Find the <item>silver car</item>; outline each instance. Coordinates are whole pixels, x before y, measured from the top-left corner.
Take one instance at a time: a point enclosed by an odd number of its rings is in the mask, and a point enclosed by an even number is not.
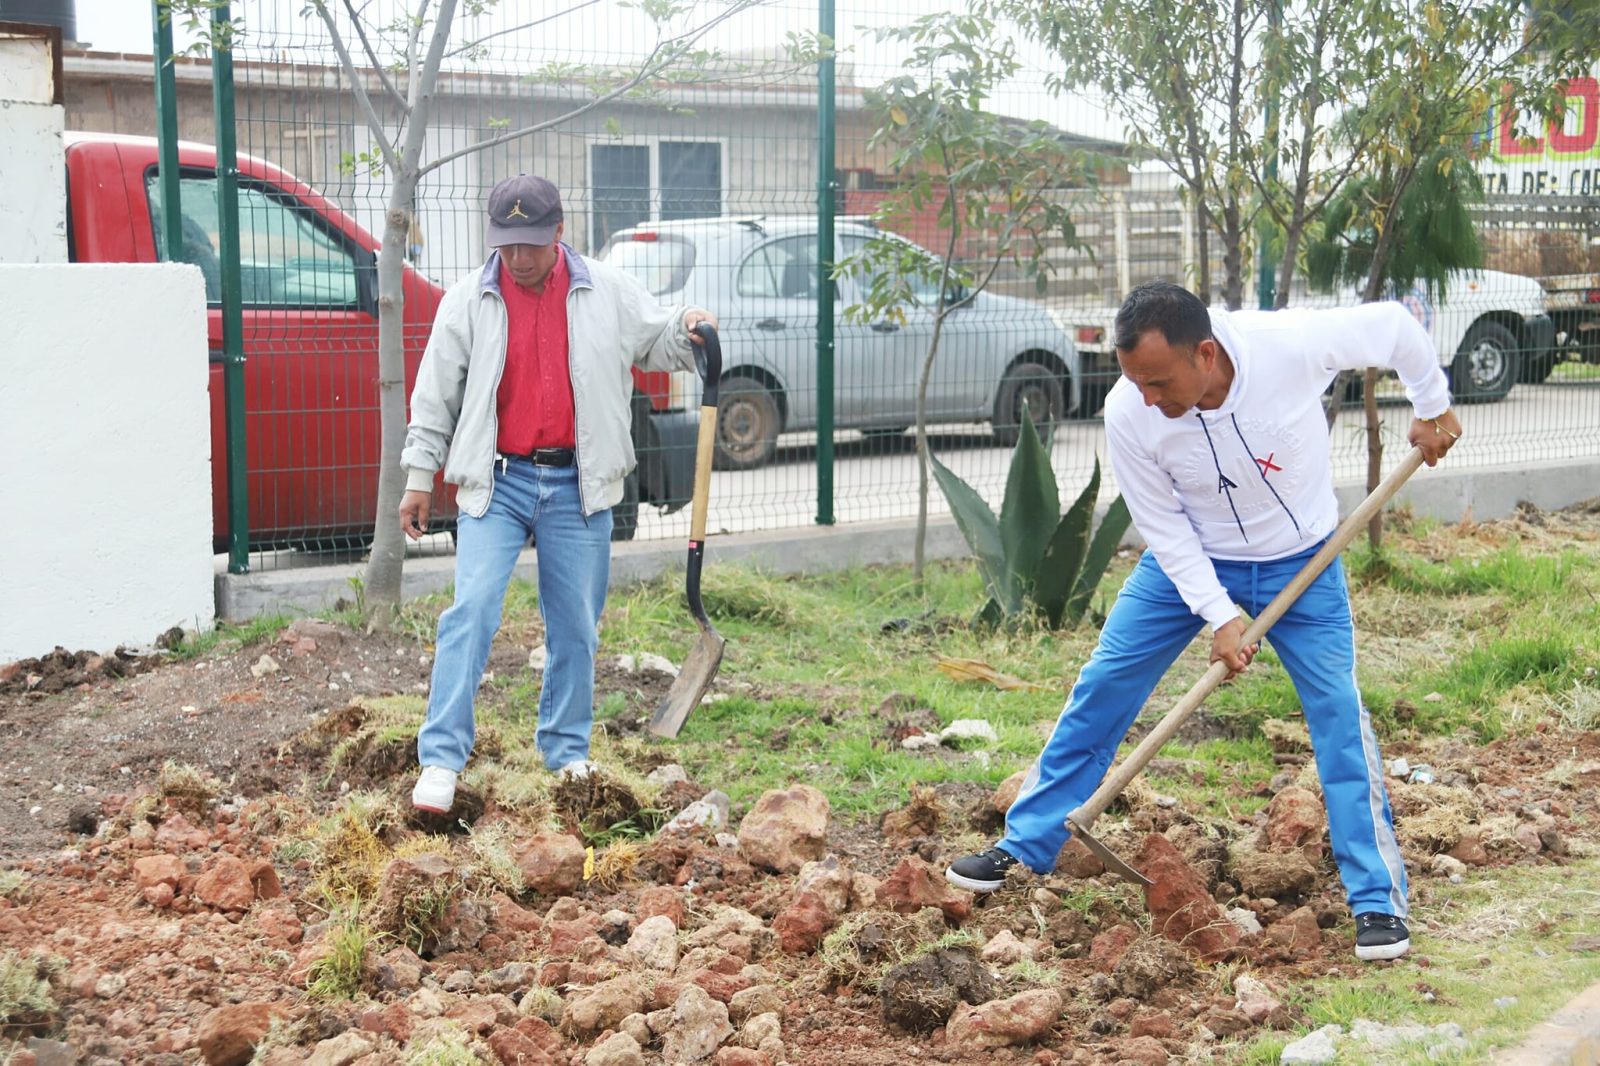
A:
[[[753,469],[772,460],[780,432],[814,430],[817,418],[816,357],[816,220],[815,216],[700,219],[642,224],[613,233],[599,257],[637,276],[662,301],[712,308],[721,322],[723,361],[716,463],[722,469]],[[990,423],[999,443],[1014,444],[1025,405],[1036,423],[1052,423],[1079,411],[1084,394],[1074,342],[1043,308],[1020,299],[983,292],[947,318],[928,387],[928,419],[931,423]],[[835,426],[874,435],[901,434],[915,422],[917,384],[932,339],[933,315],[924,308],[906,307],[904,320],[855,321],[846,310],[865,301],[861,280],[845,277],[835,283]],[[836,262],[858,254],[870,239],[886,235],[861,221],[836,222]]]

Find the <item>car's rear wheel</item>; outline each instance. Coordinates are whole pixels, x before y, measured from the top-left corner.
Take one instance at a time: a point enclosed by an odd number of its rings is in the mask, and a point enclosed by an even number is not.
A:
[[[1525,384],[1541,384],[1547,380],[1560,360],[1563,353],[1559,348],[1553,347],[1541,355],[1529,356],[1524,354],[1520,362],[1518,382]]]
[[[750,377],[736,376],[722,380],[719,392],[719,412],[714,466],[718,469],[729,470],[753,469],[769,463],[775,454],[777,437],[781,429],[782,414],[774,393],[767,385]]]
[[[1502,399],[1517,380],[1519,343],[1514,333],[1500,322],[1479,321],[1469,329],[1451,366],[1452,392],[1457,403],[1487,402]]]
[[[1014,446],[1019,439],[1024,409],[1028,411],[1042,441],[1048,441],[1055,426],[1065,415],[1063,379],[1039,364],[1022,363],[1008,370],[999,387],[992,426],[994,438],[1001,446]]]

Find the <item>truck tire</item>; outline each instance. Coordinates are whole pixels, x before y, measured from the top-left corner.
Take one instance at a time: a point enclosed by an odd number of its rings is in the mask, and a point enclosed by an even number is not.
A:
[[[1542,355],[1531,357],[1524,355],[1520,361],[1518,382],[1524,384],[1541,384],[1547,380],[1560,360],[1562,353],[1558,348],[1553,348]]]
[[[1044,367],[1033,363],[1021,363],[1013,366],[1007,371],[999,386],[992,424],[993,437],[999,446],[1012,447],[1019,440],[1024,406],[1028,411],[1042,442],[1049,441],[1055,425],[1063,419],[1065,412],[1063,380]]]
[[[1485,320],[1476,323],[1468,330],[1450,368],[1452,391],[1457,403],[1470,403],[1498,401],[1508,393],[1518,378],[1519,342],[1513,331],[1498,322]]]
[[[775,454],[777,436],[781,429],[781,411],[775,395],[766,384],[743,375],[725,378],[720,384],[718,421],[714,467],[723,470],[755,469],[771,461]]]

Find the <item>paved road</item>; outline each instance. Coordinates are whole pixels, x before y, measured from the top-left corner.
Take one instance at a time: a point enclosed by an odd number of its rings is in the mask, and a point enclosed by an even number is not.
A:
[[[1527,463],[1531,469],[1541,462],[1600,455],[1600,380],[1537,386],[1519,385],[1502,402],[1459,409],[1466,435],[1447,460],[1452,468]],[[712,532],[738,532],[809,525],[816,519],[815,434],[782,437],[776,462],[756,470],[713,474],[708,526]],[[836,522],[911,518],[917,511],[917,466],[912,433],[890,440],[864,440],[853,430],[837,434],[834,485]],[[930,439],[939,459],[979,490],[998,511],[1011,450],[995,446],[986,426],[940,426]],[[1105,462],[1103,423],[1097,419],[1062,425],[1053,442],[1052,459],[1066,505],[1087,482],[1097,455]],[[1359,408],[1345,411],[1333,432],[1335,477],[1342,480],[1362,478],[1367,463],[1364,424]],[[664,516],[646,507],[640,518],[639,538],[687,537],[688,510]],[[1409,407],[1401,400],[1381,404],[1386,434],[1387,465],[1391,465],[1409,422]],[[930,482],[930,513],[947,513],[942,493]],[[1116,486],[1105,469],[1101,500],[1112,499]]]

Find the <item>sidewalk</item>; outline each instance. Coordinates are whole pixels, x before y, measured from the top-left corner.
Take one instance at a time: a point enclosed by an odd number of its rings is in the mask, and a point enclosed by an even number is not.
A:
[[[1493,1060],[1495,1066],[1600,1066],[1600,984],[1595,984],[1575,997],[1533,1030],[1526,1041],[1516,1048],[1499,1053]]]

